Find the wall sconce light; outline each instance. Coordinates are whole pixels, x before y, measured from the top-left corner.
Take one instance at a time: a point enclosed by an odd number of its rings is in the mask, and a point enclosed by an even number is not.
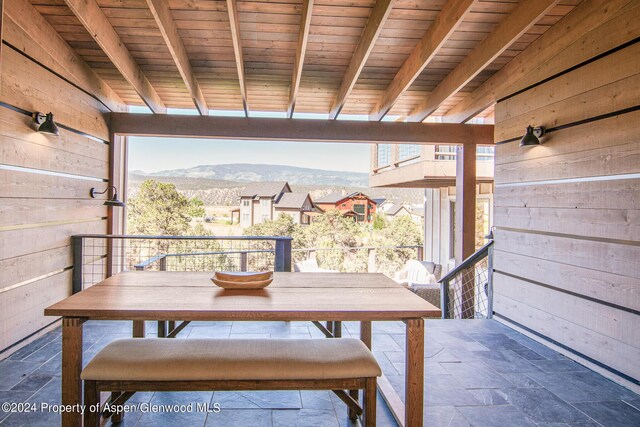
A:
[[[495,228],[495,226],[491,226],[488,235],[484,236],[484,239],[489,240],[494,240],[494,235],[493,231]]]
[[[529,126],[526,128],[526,132],[520,142],[520,147],[536,146],[541,144],[541,143],[539,138],[545,133],[545,129],[542,127],[535,127]]]
[[[105,206],[118,207],[124,207],[127,205],[118,199],[117,190],[115,186],[109,186],[103,191],[98,191],[94,188],[91,188],[90,193],[91,198],[95,198],[97,194],[103,194],[107,193],[111,189],[113,189],[113,196],[107,199],[104,203]]]
[[[53,114],[50,112],[46,114],[37,112],[33,116],[34,121],[38,126],[38,132],[50,135],[59,136],[59,128],[55,123],[53,119]]]

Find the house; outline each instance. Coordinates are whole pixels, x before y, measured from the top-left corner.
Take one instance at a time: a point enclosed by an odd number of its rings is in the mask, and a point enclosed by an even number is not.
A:
[[[296,224],[310,224],[310,214],[318,211],[308,193],[294,193],[287,182],[257,182],[249,185],[241,192],[240,197],[239,220],[241,227],[245,228],[252,225],[275,219],[281,214],[290,215]]]
[[[391,207],[396,203],[393,200],[384,198],[374,198],[373,200],[376,204],[376,211],[379,213],[384,213]]]
[[[342,193],[331,193],[319,199],[315,202],[318,207],[323,210],[336,209],[343,213],[344,216],[353,217],[356,222],[372,222],[376,209],[376,202],[361,192],[355,192],[350,194]]]
[[[403,216],[411,216],[411,212],[408,206],[401,204],[393,204],[383,213],[390,219]]]

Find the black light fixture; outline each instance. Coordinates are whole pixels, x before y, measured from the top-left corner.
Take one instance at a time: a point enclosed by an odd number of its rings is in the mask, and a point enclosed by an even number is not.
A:
[[[488,235],[484,236],[484,239],[489,240],[494,240],[494,236],[493,231],[495,228],[495,226],[491,226]]]
[[[541,143],[539,138],[543,135],[545,131],[543,127],[535,127],[529,126],[526,128],[526,132],[520,142],[520,147],[527,147],[540,145]]]
[[[96,194],[103,194],[107,193],[111,189],[113,189],[113,196],[105,201],[104,205],[108,206],[117,207],[124,207],[127,205],[118,199],[117,190],[115,186],[109,186],[103,191],[98,191],[94,188],[91,188],[90,193],[91,197],[94,198],[96,197]]]
[[[46,114],[37,112],[33,116],[34,121],[38,126],[38,132],[50,135],[59,136],[59,130],[53,119],[53,114],[50,112]]]

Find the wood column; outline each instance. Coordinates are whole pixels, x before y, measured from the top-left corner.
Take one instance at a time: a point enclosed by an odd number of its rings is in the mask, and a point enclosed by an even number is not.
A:
[[[423,427],[424,393],[424,319],[410,319],[406,321],[406,333],[405,398],[405,427]]]
[[[455,254],[456,264],[458,265],[466,258],[475,252],[475,216],[476,194],[476,147],[472,144],[464,144],[456,147],[456,233]]]
[[[68,405],[73,406],[82,404],[82,382],[80,377],[82,368],[83,334],[83,324],[86,319],[78,318],[63,318],[62,325],[62,376],[61,380],[62,388],[62,405]],[[80,410],[76,410],[62,413],[62,427],[82,426],[82,414]]]

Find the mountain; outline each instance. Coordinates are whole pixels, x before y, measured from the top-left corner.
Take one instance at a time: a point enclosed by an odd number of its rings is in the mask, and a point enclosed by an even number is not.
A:
[[[279,165],[255,164],[241,164],[203,165],[185,169],[166,170],[152,173],[145,173],[141,171],[135,171],[136,175],[150,177],[195,178],[222,181],[244,182],[265,181],[286,181],[293,185],[324,185],[358,187],[368,187],[368,173],[335,171]]]

